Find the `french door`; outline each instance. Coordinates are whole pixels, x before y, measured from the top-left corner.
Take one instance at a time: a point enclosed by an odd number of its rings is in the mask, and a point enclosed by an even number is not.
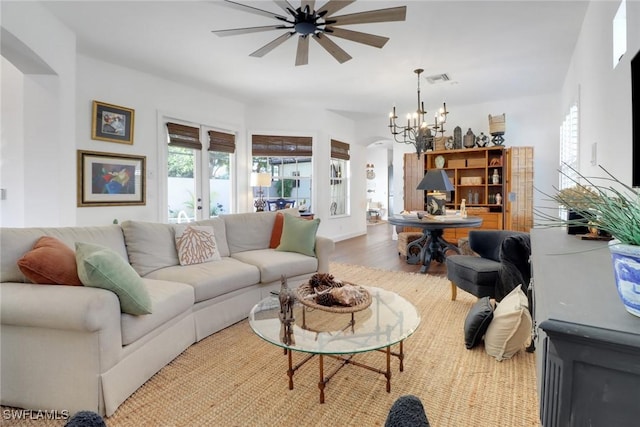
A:
[[[168,124],[169,143],[167,147],[167,188],[168,222],[173,223],[184,223],[204,219],[224,213],[232,213],[232,200],[233,153],[221,151],[216,151],[216,146],[210,142],[211,134],[221,134],[208,126],[180,125],[173,123]]]

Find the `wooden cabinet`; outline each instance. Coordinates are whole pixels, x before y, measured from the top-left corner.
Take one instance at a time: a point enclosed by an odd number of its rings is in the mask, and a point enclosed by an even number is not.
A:
[[[405,189],[405,210],[425,210],[426,195],[424,191],[415,189],[427,170],[441,166],[446,172],[455,187],[455,191],[451,192],[446,205],[447,209],[459,210],[463,198],[469,214],[483,217],[483,229],[506,229],[522,231],[529,231],[533,224],[533,147],[514,147],[494,146],[484,148],[430,151],[418,157],[411,153],[405,154]],[[445,239],[454,242],[468,234],[468,229],[452,229],[445,232]]]

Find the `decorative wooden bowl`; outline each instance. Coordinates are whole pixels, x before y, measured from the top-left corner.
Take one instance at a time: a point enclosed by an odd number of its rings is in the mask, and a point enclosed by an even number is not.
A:
[[[337,305],[328,306],[317,303],[314,298],[309,296],[316,294],[314,290],[309,283],[305,283],[299,286],[296,291],[298,300],[300,303],[310,308],[337,313],[354,313],[368,308],[372,302],[372,297],[368,290],[362,286],[354,284],[349,282],[343,281],[343,284],[357,287],[362,292],[362,296],[355,305],[351,306]]]

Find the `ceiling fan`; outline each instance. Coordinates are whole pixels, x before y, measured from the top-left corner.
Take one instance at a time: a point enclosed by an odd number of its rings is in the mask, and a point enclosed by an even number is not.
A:
[[[388,8],[335,16],[332,15],[356,0],[329,0],[320,8],[315,11],[315,0],[302,0],[300,7],[294,8],[288,0],[273,0],[286,14],[275,13],[233,1],[225,0],[228,5],[243,11],[273,18],[280,22],[274,25],[211,31],[220,37],[276,30],[286,30],[283,34],[249,55],[253,57],[262,57],[295,35],[299,35],[295,66],[308,64],[309,44],[309,39],[313,38],[341,64],[353,58],[328,37],[337,37],[379,48],[385,45],[389,38],[371,34],[340,28],[345,25],[397,21],[404,21],[406,17],[406,6]]]

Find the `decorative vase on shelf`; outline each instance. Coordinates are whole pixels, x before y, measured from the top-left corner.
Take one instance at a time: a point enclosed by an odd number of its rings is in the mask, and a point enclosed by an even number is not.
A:
[[[456,126],[454,129],[454,135],[453,148],[456,149],[461,149],[462,147],[462,131],[460,127]]]
[[[626,310],[633,315],[640,317],[640,246],[624,244],[617,240],[613,240],[609,242],[609,249],[612,257],[616,288]]]
[[[473,148],[475,145],[475,136],[470,127],[467,132],[463,138],[463,144],[465,148]]]
[[[500,176],[498,172],[498,169],[494,169],[492,177],[492,183],[495,184],[499,184],[500,182]]]

